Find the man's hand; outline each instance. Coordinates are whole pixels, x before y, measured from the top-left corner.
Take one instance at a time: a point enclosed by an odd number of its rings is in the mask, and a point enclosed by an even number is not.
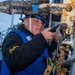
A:
[[[52,32],[48,31],[51,29],[49,28],[44,29],[42,32],[41,32],[44,37],[45,38],[47,42],[49,42],[54,39],[55,39],[56,42],[58,39],[58,33],[56,32]]]

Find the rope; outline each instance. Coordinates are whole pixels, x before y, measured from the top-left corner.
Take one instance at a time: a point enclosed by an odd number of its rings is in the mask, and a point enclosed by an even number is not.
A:
[[[59,50],[60,52],[60,56],[59,56],[57,65],[56,70],[56,75],[61,75],[62,68],[61,67],[65,56],[64,47],[65,46],[61,46]]]

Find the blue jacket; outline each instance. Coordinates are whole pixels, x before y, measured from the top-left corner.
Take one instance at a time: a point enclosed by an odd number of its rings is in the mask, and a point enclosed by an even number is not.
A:
[[[17,72],[13,75],[43,75],[44,72],[46,67],[46,64],[43,60],[43,58],[48,58],[49,56],[48,52],[47,51],[46,46],[42,54],[40,55],[39,56],[36,60],[37,61],[35,61],[24,70],[19,72]],[[24,43],[25,43],[31,40],[32,36],[31,38],[31,35],[27,35],[21,31],[17,30],[14,30],[16,31],[12,31],[14,32],[20,36]],[[2,64],[1,75],[10,75],[10,72],[4,60],[4,58],[2,58]],[[12,64],[11,63],[11,65],[12,65]]]

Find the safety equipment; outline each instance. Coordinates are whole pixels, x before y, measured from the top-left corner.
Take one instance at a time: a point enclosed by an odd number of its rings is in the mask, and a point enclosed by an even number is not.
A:
[[[46,64],[44,60],[48,58],[49,58],[49,56],[47,48],[45,46],[44,50],[41,55],[39,55],[37,59],[30,65],[24,70],[17,72],[15,72],[16,73],[12,75],[43,75],[43,73],[46,67]],[[19,30],[15,30],[13,31],[12,31],[8,34],[13,33],[11,32],[18,34],[16,35],[20,35],[18,36],[22,39],[23,43],[25,43],[31,40],[29,39],[32,39],[32,36],[30,34],[28,35],[23,32]],[[2,66],[1,75],[11,75],[9,74],[14,72],[11,72],[10,72],[4,60],[4,58],[2,58]],[[29,37],[29,38],[28,39],[28,37]]]

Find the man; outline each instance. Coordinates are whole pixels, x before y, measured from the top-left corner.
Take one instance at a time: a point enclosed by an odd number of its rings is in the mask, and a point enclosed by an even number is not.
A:
[[[19,26],[18,30],[13,31],[8,34],[4,40],[2,47],[2,52],[3,56],[2,61],[2,75],[42,75],[44,73],[46,66],[46,61],[45,63],[44,59],[49,57],[47,50],[45,45],[46,45],[47,42],[49,42],[54,39],[57,40],[58,38],[58,37],[57,33],[53,33],[49,31],[50,29],[51,28],[47,28],[43,30],[42,29],[44,24],[44,20],[41,19],[40,16],[30,16],[32,17],[26,16],[28,17],[24,18],[24,24]]]

